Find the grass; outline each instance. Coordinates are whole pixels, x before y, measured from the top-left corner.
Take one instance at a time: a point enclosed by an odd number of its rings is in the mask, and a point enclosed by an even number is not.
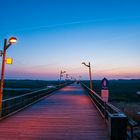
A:
[[[52,85],[54,85],[58,84],[58,81],[51,81],[35,80],[5,80],[4,87],[5,88],[3,93],[3,97],[4,99],[12,97],[19,95],[21,95],[25,93],[27,93],[34,90],[45,87]],[[16,89],[22,89],[20,90],[14,90]],[[10,90],[6,89],[9,88],[10,88]]]
[[[134,102],[140,102],[140,97],[135,93],[138,91],[140,91],[140,80],[110,80],[109,83],[109,100],[110,102],[115,101],[119,101]],[[93,81],[93,90],[100,95],[101,93],[101,81],[99,80],[95,81]],[[85,84],[89,86],[89,81],[84,81]]]
[[[140,123],[140,114],[137,113],[140,112],[140,95],[137,95],[136,92],[139,91],[140,91],[140,80],[110,80],[109,83],[109,102],[114,105],[121,110],[131,118]],[[96,80],[98,81],[93,81],[93,89],[96,93],[100,95],[101,93],[101,81],[100,81]],[[84,82],[88,87],[89,85],[89,81],[84,81]]]
[[[39,88],[50,85],[58,84],[58,81],[50,81],[36,80],[5,80],[5,84],[4,87],[7,88],[28,88],[32,89]]]

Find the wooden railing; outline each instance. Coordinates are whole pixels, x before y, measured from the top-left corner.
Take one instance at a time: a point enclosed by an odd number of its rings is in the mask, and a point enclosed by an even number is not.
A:
[[[47,95],[48,95],[54,91],[64,87],[65,86],[70,84],[73,82],[65,82],[67,83],[63,83],[50,88],[45,88],[37,90],[32,92],[26,93],[22,95],[6,99],[2,101],[2,116],[1,116],[2,118],[9,115],[10,114],[11,116],[11,114],[16,112],[36,102],[42,98],[43,97]]]
[[[83,83],[81,81],[81,85],[85,88],[88,93],[90,97],[90,98],[97,108],[101,114],[104,119],[105,119],[107,123],[109,128],[110,138],[112,140],[133,140],[134,136],[134,128],[137,127],[138,127],[138,123],[130,118],[129,118],[121,111],[117,108],[111,104],[107,102],[104,102],[102,98],[97,93],[92,90],[87,86]],[[115,126],[115,120],[117,124]],[[122,132],[121,133],[121,134],[118,133]],[[111,133],[112,130],[112,135]],[[120,136],[123,135],[125,136]],[[119,124],[120,122],[120,126]],[[113,126],[114,124],[114,128]],[[139,137],[138,139],[140,139]],[[121,128],[118,128],[119,127]],[[121,131],[118,131],[119,130]],[[118,132],[115,132],[116,131]],[[138,138],[138,135],[137,136]]]

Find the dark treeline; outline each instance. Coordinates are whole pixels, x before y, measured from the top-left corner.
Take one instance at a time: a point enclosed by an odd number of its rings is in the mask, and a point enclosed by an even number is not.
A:
[[[129,80],[123,80],[119,79],[121,80],[109,80],[109,101],[120,101],[135,102],[140,101],[140,94],[139,96],[135,93],[138,91],[140,91],[140,80],[133,80],[135,79]],[[100,95],[101,91],[101,80],[94,80],[93,83],[93,90]],[[85,84],[89,86],[89,81],[83,81]]]

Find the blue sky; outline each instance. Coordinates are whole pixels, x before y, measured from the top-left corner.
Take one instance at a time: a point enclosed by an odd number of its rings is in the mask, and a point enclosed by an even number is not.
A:
[[[19,39],[17,45],[12,45],[7,51],[7,57],[12,57],[14,60],[13,65],[6,65],[6,71],[5,76],[9,79],[42,79],[49,80],[58,79],[59,77],[60,70],[66,70],[69,75],[76,77],[80,75],[85,79],[88,79],[88,69],[80,64],[83,60],[87,63],[90,61],[92,69],[92,75],[93,79],[102,79],[104,76],[110,79],[127,78],[140,78],[140,58],[139,54],[140,50],[140,40],[139,42],[140,34],[140,1],[138,0],[85,0],[13,0],[0,0],[0,47],[2,50],[4,38],[8,38],[11,36],[15,36]]]

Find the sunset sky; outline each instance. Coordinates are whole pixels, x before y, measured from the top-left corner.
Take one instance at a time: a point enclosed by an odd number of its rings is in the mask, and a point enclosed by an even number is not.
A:
[[[67,71],[67,73],[76,78],[81,75],[83,79],[88,79],[88,68],[81,64],[83,61],[87,63],[90,62],[92,69],[92,79],[101,79],[106,76],[109,79],[133,79],[140,79],[140,0],[0,0],[0,48],[2,51],[4,39],[13,36],[17,37],[18,41],[16,45],[12,45],[7,51],[7,57],[13,57],[13,65],[6,65],[5,76],[6,79],[32,79],[55,80],[59,79],[59,74],[61,70]]]

